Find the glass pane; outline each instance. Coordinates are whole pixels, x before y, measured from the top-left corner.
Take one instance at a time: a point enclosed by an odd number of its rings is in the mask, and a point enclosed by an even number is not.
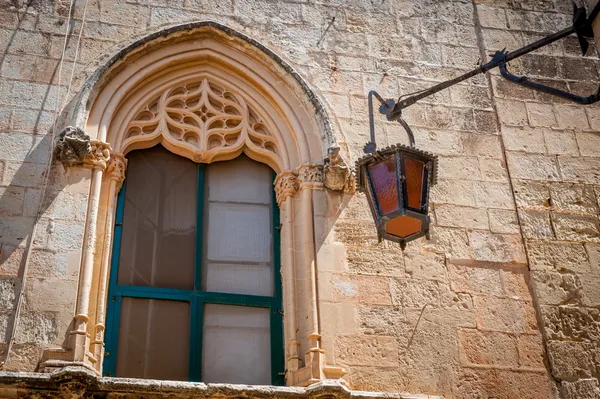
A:
[[[406,180],[406,186],[408,201],[408,206],[412,208],[419,209],[421,208],[424,163],[409,157],[404,157]]]
[[[123,228],[119,263],[118,284],[187,289],[192,289],[195,257],[197,190],[197,165],[191,161],[171,153],[160,146],[151,149],[131,152],[128,157]]]
[[[421,221],[407,216],[401,216],[391,220],[386,223],[385,229],[386,233],[393,235],[397,237],[405,238],[421,231]]]
[[[203,354],[202,377],[203,382],[254,384],[271,385],[270,309],[252,307],[206,304],[204,308],[203,341]]]
[[[209,261],[239,261],[269,263],[271,259],[271,244],[272,240],[271,233],[272,224],[270,207],[265,205],[257,205],[226,203],[212,203],[208,203],[208,228],[205,234],[208,236],[207,247],[207,256]]]
[[[121,307],[121,317],[119,329],[116,376],[121,377],[162,379],[167,380],[188,380],[190,313],[189,302],[131,298],[123,297]]]
[[[272,181],[272,171],[267,165],[256,162],[243,155],[231,161],[219,162],[210,165],[206,168],[206,172],[208,187],[208,197],[210,201],[229,202],[240,202],[270,204],[273,190]]]
[[[383,216],[399,209],[398,202],[398,194],[395,155],[380,162],[369,166],[369,167],[376,193],[381,209]]]
[[[271,264],[237,264],[215,263],[208,263],[206,266],[206,285],[202,288],[207,291],[244,294],[252,295],[273,296],[273,273]]]

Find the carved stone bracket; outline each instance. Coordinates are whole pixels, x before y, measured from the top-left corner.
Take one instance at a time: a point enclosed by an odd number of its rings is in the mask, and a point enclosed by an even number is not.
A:
[[[90,142],[90,138],[81,128],[68,126],[60,133],[59,138],[56,144],[55,152],[58,160],[67,166],[83,163],[88,154],[93,150]]]
[[[111,180],[117,180],[117,189],[121,189],[120,188],[125,177],[125,172],[127,165],[127,160],[122,154],[118,153],[111,153],[108,162],[107,166],[106,173]]]
[[[86,156],[83,162],[84,166],[94,168],[106,169],[110,156],[111,148],[110,144],[97,140],[90,140],[91,147],[91,151]]]
[[[295,195],[299,188],[299,183],[298,179],[297,174],[291,171],[285,171],[278,174],[274,182],[274,184],[276,195],[276,199],[279,206],[284,202],[286,198],[291,197]]]
[[[355,179],[353,173],[339,153],[340,149],[339,147],[330,147],[328,150],[328,156],[325,160],[323,168],[323,185],[327,188],[334,191],[343,191],[346,193],[351,194],[355,192],[355,186],[356,188]]]
[[[298,172],[299,184],[301,189],[323,189],[323,172],[322,165],[311,163],[305,163],[298,168]]]

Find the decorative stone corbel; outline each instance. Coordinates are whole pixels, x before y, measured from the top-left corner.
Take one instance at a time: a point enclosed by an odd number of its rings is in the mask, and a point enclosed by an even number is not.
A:
[[[299,186],[301,190],[308,189],[323,189],[323,169],[322,165],[317,164],[313,163],[305,163],[298,168],[298,174]]]
[[[339,147],[330,147],[328,150],[328,157],[324,160],[323,173],[323,185],[328,189],[335,191],[344,191],[345,193],[352,194],[355,192],[355,179],[352,171],[339,153],[340,149]]]
[[[92,150],[91,139],[81,128],[68,126],[60,134],[55,149],[57,159],[66,166],[69,166],[83,163],[85,158],[90,154]]]
[[[90,140],[91,151],[86,155],[83,161],[83,165],[87,167],[105,169],[110,158],[111,146],[107,143],[97,140]]]

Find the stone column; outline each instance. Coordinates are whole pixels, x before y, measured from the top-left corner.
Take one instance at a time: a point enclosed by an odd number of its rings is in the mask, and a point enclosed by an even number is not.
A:
[[[109,192],[106,216],[105,231],[105,242],[103,250],[96,306],[96,318],[94,328],[94,338],[91,344],[90,351],[96,360],[95,367],[100,374],[102,371],[102,361],[104,354],[104,341],[106,309],[106,301],[113,243],[113,237],[117,198],[118,193],[124,180],[127,161],[122,154],[116,153],[111,153],[106,170],[109,180]]]
[[[314,226],[313,190],[318,189],[323,190],[323,182],[322,169],[318,164],[307,163],[300,166],[298,170],[300,186],[300,205],[301,231],[302,267],[308,267],[308,294],[304,296],[305,306],[309,313],[309,333],[306,338],[309,343],[309,348],[306,353],[305,362],[306,373],[302,383],[308,385],[323,379],[322,368],[324,359],[323,352],[320,346],[320,331],[318,311],[316,261]]]
[[[78,363],[86,363],[89,346],[89,337],[87,332],[90,296],[91,290],[96,242],[96,231],[103,172],[106,168],[110,157],[110,145],[99,140],[91,140],[92,151],[85,157],[84,166],[92,169],[91,190],[88,202],[88,212],[82,251],[83,253],[75,315],[73,323],[73,329],[70,333],[69,342],[69,348],[72,352],[72,361]]]
[[[293,198],[296,194],[299,188],[299,183],[297,178],[297,174],[291,171],[285,171],[277,175],[274,182],[276,198],[281,214],[281,268],[283,289],[284,323],[284,334],[286,341],[286,367],[287,373],[295,373],[301,366],[301,359],[299,355],[300,344],[297,337],[296,292],[295,288],[296,276],[293,248],[294,238],[293,209]],[[286,375],[286,381],[291,381],[290,375]]]

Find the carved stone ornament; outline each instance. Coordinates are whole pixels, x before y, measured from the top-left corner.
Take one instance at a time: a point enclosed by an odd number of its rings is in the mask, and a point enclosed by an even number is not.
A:
[[[122,154],[118,153],[111,153],[110,158],[107,165],[106,173],[111,180],[115,180],[118,182],[118,186],[120,186],[125,177],[125,172],[127,165],[127,161]]]
[[[340,149],[339,147],[330,147],[328,150],[328,156],[325,160],[323,168],[323,183],[326,188],[336,191],[343,191],[347,193],[353,193],[355,190],[355,181],[352,170],[347,165],[339,153]]]
[[[87,154],[86,158],[84,160],[84,165],[90,167],[97,167],[105,169],[109,160],[110,156],[111,148],[109,144],[98,140],[91,140],[91,152]]]
[[[86,157],[92,150],[89,136],[81,129],[77,127],[68,126],[60,133],[58,141],[56,143],[55,151],[57,159],[66,166],[69,166],[83,163]]]
[[[301,165],[298,169],[298,175],[300,183],[300,188],[323,189],[323,180],[322,165],[315,164],[311,163]]]
[[[191,158],[197,162],[210,162],[217,154],[225,152],[235,153],[245,146],[249,147],[255,152],[276,159],[279,164],[278,144],[267,121],[240,95],[205,78],[199,81],[168,89],[145,105],[128,124],[125,135],[124,146],[132,142],[154,140],[161,135],[163,140],[192,154]]]
[[[299,188],[299,184],[297,176],[294,172],[290,171],[285,171],[279,174],[278,174],[274,182],[275,189],[276,195],[276,199],[279,206],[286,198],[291,197],[295,195]]]

